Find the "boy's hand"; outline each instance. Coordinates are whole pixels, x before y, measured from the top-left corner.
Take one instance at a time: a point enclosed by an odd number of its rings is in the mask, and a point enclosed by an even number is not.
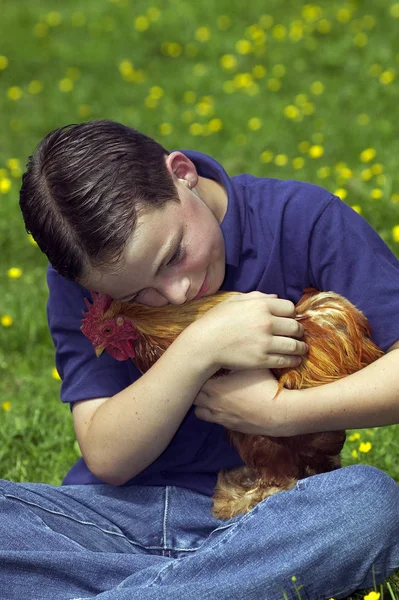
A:
[[[209,379],[201,389],[194,402],[196,416],[202,420],[219,424],[228,429],[248,434],[278,436],[286,434],[288,424],[288,406],[286,400],[289,390],[284,390],[273,400],[275,394],[277,390],[277,381],[269,369],[258,369],[256,370],[236,371],[220,377]]]
[[[191,347],[198,349],[215,369],[224,368],[231,370],[294,367],[300,364],[302,355],[307,353],[307,345],[300,339],[304,334],[303,326],[295,320],[295,306],[292,302],[259,292],[251,292],[232,296],[212,308],[186,329],[186,334],[190,336]]]

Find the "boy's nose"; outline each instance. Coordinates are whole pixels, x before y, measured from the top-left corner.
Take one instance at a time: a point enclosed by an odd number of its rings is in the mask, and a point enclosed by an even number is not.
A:
[[[163,294],[167,299],[169,303],[179,305],[185,303],[187,300],[190,287],[190,281],[188,277],[184,277],[167,283],[165,286],[164,292]]]

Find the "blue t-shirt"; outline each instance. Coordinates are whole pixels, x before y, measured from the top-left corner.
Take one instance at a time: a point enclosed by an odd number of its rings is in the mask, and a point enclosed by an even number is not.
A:
[[[226,251],[226,275],[221,289],[230,291],[275,293],[296,303],[307,287],[340,293],[353,302],[370,320],[373,340],[385,351],[399,339],[399,262],[379,236],[365,220],[338,198],[318,186],[297,181],[260,178],[245,174],[230,178],[217,161],[202,153],[183,150],[184,154],[194,163],[199,175],[221,182],[228,195],[228,207],[221,225]],[[82,313],[85,308],[84,297],[92,298],[88,290],[59,276],[50,265],[47,274],[49,293],[47,310],[49,326],[56,350],[56,365],[62,379],[61,400],[66,403],[115,395],[140,377],[140,373],[132,361],[118,362],[105,352],[98,360],[91,344],[80,331]],[[224,427],[197,419],[191,406],[169,445],[155,461],[125,485],[173,485],[190,488],[211,496],[219,470],[237,467],[243,464],[236,450],[230,445]],[[72,468],[63,481],[63,485],[102,483],[88,469],[82,457]]]

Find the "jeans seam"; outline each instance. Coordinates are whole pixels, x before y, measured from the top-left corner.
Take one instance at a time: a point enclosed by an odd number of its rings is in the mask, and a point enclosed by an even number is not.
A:
[[[165,491],[164,516],[163,514],[163,535],[162,546],[164,551],[167,551],[168,546],[167,541],[167,524],[169,505],[169,486],[166,486]]]
[[[123,538],[127,541],[133,546],[137,546],[146,550],[160,550],[160,546],[145,546],[137,542],[130,539],[122,532],[117,532],[102,528],[98,524],[86,521],[82,521],[64,513],[59,511],[55,511],[42,506],[38,504],[18,497],[11,494],[4,494],[4,498],[11,498],[18,501],[31,506],[34,506],[44,511],[52,514],[61,516],[68,519],[80,524],[94,527],[106,534],[114,535]],[[46,523],[43,521],[46,526],[48,527]]]

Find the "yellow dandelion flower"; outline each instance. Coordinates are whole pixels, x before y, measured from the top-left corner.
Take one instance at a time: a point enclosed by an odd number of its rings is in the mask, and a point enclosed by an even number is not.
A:
[[[276,24],[272,29],[271,32],[273,37],[277,40],[283,40],[287,35],[287,29],[284,25],[280,24]]]
[[[236,49],[239,54],[244,55],[250,54],[253,50],[253,47],[250,41],[241,39],[237,41],[236,45]]]
[[[81,73],[80,69],[79,69],[76,67],[68,67],[66,71],[66,77],[73,80],[77,80],[80,77]]]
[[[235,76],[234,80],[234,83],[235,87],[240,88],[246,88],[252,85],[253,83],[253,79],[251,74],[249,73],[240,73]]]
[[[204,130],[204,126],[202,124],[198,123],[195,122],[190,125],[189,130],[190,134],[196,136],[203,134]]]
[[[134,71],[133,63],[130,60],[126,59],[120,62],[118,67],[120,72],[122,76],[126,76],[130,74]]]
[[[169,123],[163,123],[159,125],[159,130],[160,134],[165,136],[168,135],[169,135],[173,132],[173,128],[171,124]]]
[[[86,104],[81,104],[83,105],[79,105],[78,109],[78,113],[80,117],[85,118],[89,117],[91,115],[92,111],[91,107],[90,106]]]
[[[383,165],[379,163],[376,163],[371,166],[371,170],[374,176],[375,175],[379,175],[383,173],[383,169],[384,169]]]
[[[302,108],[303,112],[307,115],[310,115],[314,113],[315,111],[315,107],[313,103],[309,102],[308,102],[304,104],[303,104]]]
[[[45,16],[45,20],[48,25],[53,27],[56,26],[60,25],[62,21],[62,17],[60,13],[55,11],[54,11],[47,13]]]
[[[359,446],[359,451],[363,453],[367,453],[372,449],[372,445],[371,442],[361,442]]]
[[[347,190],[343,188],[338,188],[334,193],[334,195],[338,196],[341,200],[345,200],[348,194]]]
[[[259,20],[259,23],[261,27],[265,29],[269,29],[273,26],[274,22],[274,18],[270,15],[262,15]]]
[[[83,27],[86,23],[86,15],[81,11],[77,11],[71,14],[71,22],[72,26],[77,27]]]
[[[362,32],[359,32],[354,38],[354,43],[357,47],[361,48],[367,45],[368,41],[368,37],[366,33]]]
[[[69,78],[63,78],[63,79],[59,81],[59,88],[62,92],[67,93],[73,90],[74,86],[74,81]]]
[[[273,92],[276,92],[280,90],[282,85],[281,80],[276,78],[270,78],[268,82],[268,89]]]
[[[357,459],[358,457],[358,453],[356,449],[353,449],[351,453],[353,457],[353,458]]]
[[[345,23],[349,21],[351,19],[352,15],[352,11],[348,8],[342,8],[338,10],[336,14],[337,20],[341,22],[341,23]]]
[[[399,225],[397,225],[392,228],[392,235],[395,242],[399,242]]]
[[[0,178],[0,193],[4,194],[8,192],[10,190],[11,186],[12,183],[10,179],[6,177],[2,178]]]
[[[147,15],[149,19],[149,20],[154,22],[158,21],[161,15],[161,11],[158,8],[154,7],[150,7],[147,11]]]
[[[310,157],[316,159],[321,157],[324,153],[324,148],[320,145],[314,145],[309,148],[309,153]]]
[[[379,188],[373,188],[370,193],[370,197],[373,199],[381,199],[383,195],[383,191]]]
[[[53,367],[52,370],[52,378],[59,381],[61,380],[61,378],[56,367]]]
[[[208,124],[209,130],[212,132],[216,132],[220,131],[223,127],[223,124],[220,118],[213,118],[215,119],[211,119]]]
[[[2,403],[2,409],[7,412],[10,412],[11,410],[11,401],[6,401]]]
[[[395,18],[399,18],[399,3],[395,3],[391,5],[390,10],[390,14]]]
[[[229,16],[225,15],[220,15],[219,17],[218,15],[216,22],[218,29],[224,31],[230,28],[231,26],[231,19]]]
[[[323,93],[325,89],[325,87],[323,83],[319,81],[318,81],[311,83],[311,92],[316,95],[319,95]]]
[[[392,69],[385,71],[380,75],[380,81],[383,85],[387,85],[391,83],[392,83],[395,78],[395,71]]]
[[[163,44],[162,45],[161,49],[164,54],[173,58],[176,58],[180,56],[182,52],[182,47],[179,43],[175,42],[167,42]]]
[[[365,597],[364,595],[364,600],[379,600],[380,598],[380,594],[379,592],[371,591]]]
[[[307,153],[310,148],[310,143],[307,141],[303,141],[298,144],[298,148],[301,153]]]
[[[243,91],[248,95],[253,96],[259,94],[260,89],[258,84],[256,83],[254,83],[249,86],[245,87]]]
[[[359,214],[362,214],[362,209],[360,205],[352,205],[351,208],[356,212]]]
[[[9,278],[14,279],[20,278],[22,274],[22,269],[17,267],[13,267],[13,268],[8,269],[7,274]]]
[[[348,439],[350,440],[348,441],[354,442],[352,441],[357,441],[361,437],[359,433],[358,432],[354,432],[356,433],[351,434]]]
[[[38,246],[37,242],[34,239],[32,235],[33,234],[27,234],[28,239],[31,244],[35,246]]]
[[[369,162],[375,158],[376,154],[376,150],[373,148],[368,148],[361,152],[360,157],[361,162]]]
[[[329,177],[331,173],[331,171],[330,167],[320,167],[317,171],[317,176],[321,179],[325,179]]]
[[[303,23],[300,21],[293,21],[290,25],[290,29],[288,35],[288,36],[293,42],[297,42],[301,40],[303,38],[304,34],[304,30]]]
[[[288,159],[287,155],[283,154],[279,154],[275,157],[274,161],[277,166],[284,166],[288,163]]]
[[[203,116],[207,116],[211,115],[214,111],[214,109],[213,105],[207,102],[200,102],[195,106],[195,110],[198,115]]]
[[[273,152],[269,151],[270,150],[266,150],[261,153],[260,158],[261,162],[266,164],[272,162],[274,156]]]
[[[19,169],[20,167],[20,160],[17,158],[11,158],[6,161],[7,166],[10,170]]]
[[[187,90],[184,94],[183,97],[183,101],[188,104],[193,104],[195,101],[197,96],[195,92],[191,90]]]
[[[17,101],[21,98],[23,93],[21,88],[18,86],[11,86],[7,91],[7,95],[10,100]]]
[[[361,179],[364,181],[369,181],[373,176],[372,170],[370,169],[363,169],[360,174]]]
[[[9,327],[13,324],[13,320],[11,316],[7,314],[1,316],[1,323],[3,327]]]
[[[0,70],[5,70],[8,66],[9,62],[7,57],[3,55],[0,55]]]
[[[371,15],[365,15],[362,20],[363,26],[368,29],[372,29],[375,27],[376,23],[376,22],[375,18]]]
[[[272,73],[274,77],[279,78],[283,77],[286,73],[286,67],[282,64],[275,64],[272,69]]]
[[[291,579],[293,582],[296,582],[297,580],[296,576],[292,576]]]
[[[332,26],[331,22],[327,19],[321,19],[317,24],[317,31],[322,34],[326,34],[330,32],[332,28]]]
[[[252,72],[254,78],[260,79],[266,76],[266,68],[262,65],[257,65],[253,67]]]
[[[28,85],[28,92],[33,95],[39,94],[43,89],[43,84],[38,80],[32,80]]]
[[[204,26],[201,26],[203,27],[198,28],[195,33],[195,39],[200,42],[203,43],[209,41],[211,38],[211,32],[209,28]]]
[[[302,11],[302,17],[303,17],[305,21],[312,22],[316,21],[321,18],[322,14],[322,10],[320,6],[313,4],[308,3],[303,6]]]
[[[140,15],[135,18],[134,22],[134,26],[137,31],[142,32],[148,30],[150,26],[149,18],[144,15]]]
[[[237,60],[235,56],[231,54],[226,54],[221,57],[220,62],[221,65],[223,69],[228,70],[232,70],[236,68],[237,66]]]
[[[262,125],[262,120],[256,117],[252,117],[254,118],[249,119],[248,124],[248,128],[253,131],[256,131],[260,129]]]
[[[295,170],[299,170],[303,168],[305,164],[305,161],[303,157],[297,157],[292,160],[293,169],[294,168]]]
[[[157,100],[161,99],[164,95],[164,89],[159,86],[154,86],[150,88],[150,90],[149,95],[153,98]]]
[[[35,37],[42,38],[46,36],[48,32],[48,25],[44,23],[37,23],[33,28],[33,34]]]
[[[294,105],[289,105],[284,108],[284,115],[289,119],[296,119],[299,117],[300,113],[299,109]]]
[[[399,194],[397,193],[393,193],[391,197],[391,201],[394,203],[399,203]]]

